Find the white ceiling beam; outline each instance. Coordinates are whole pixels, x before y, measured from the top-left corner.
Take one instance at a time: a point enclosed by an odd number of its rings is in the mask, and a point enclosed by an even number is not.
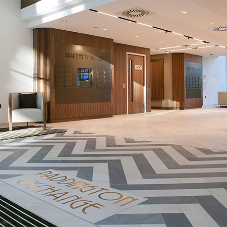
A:
[[[35,27],[45,23],[59,19],[82,11],[102,5],[108,3],[115,1],[116,0],[50,0],[43,0],[41,1],[36,3],[21,10],[21,20],[23,20],[27,21],[27,28],[35,28]]]

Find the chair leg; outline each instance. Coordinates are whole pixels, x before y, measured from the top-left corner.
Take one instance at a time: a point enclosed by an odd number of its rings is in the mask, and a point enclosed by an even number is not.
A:
[[[9,131],[12,131],[12,123],[9,123]]]
[[[46,130],[46,122],[45,120],[43,129]]]

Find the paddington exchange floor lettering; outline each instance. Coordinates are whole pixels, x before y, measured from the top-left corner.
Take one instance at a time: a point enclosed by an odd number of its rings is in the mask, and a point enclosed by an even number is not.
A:
[[[9,179],[4,182],[15,185],[19,189],[20,189],[51,204],[66,210],[76,215],[92,222],[95,222],[109,216],[122,210],[126,209],[139,203],[147,199],[136,196],[132,196],[126,193],[110,188],[104,188],[97,185],[93,185],[89,182],[79,178],[75,178],[67,176],[63,173],[52,170],[40,172],[33,174],[27,175]]]

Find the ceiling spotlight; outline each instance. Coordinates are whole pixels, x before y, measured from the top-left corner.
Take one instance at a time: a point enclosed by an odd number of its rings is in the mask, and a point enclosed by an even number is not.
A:
[[[68,22],[66,20],[62,20],[62,22]]]
[[[135,36],[136,38],[140,36]]]
[[[210,25],[216,24],[214,23],[210,23]]]
[[[98,28],[96,25],[94,28]]]
[[[104,30],[103,28],[104,31],[109,30],[105,28]]]
[[[210,55],[213,55],[211,52]]]
[[[185,11],[181,11],[182,14],[187,14],[189,12]]]

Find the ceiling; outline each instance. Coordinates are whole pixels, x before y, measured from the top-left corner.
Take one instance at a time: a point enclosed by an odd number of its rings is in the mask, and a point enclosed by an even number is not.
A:
[[[61,14],[59,6],[56,11],[60,16],[51,18],[53,20],[43,20],[39,23],[32,23],[35,21],[35,15],[21,18],[28,21],[28,28],[44,28],[49,27],[104,37],[111,38],[114,42],[149,48],[151,50],[151,54],[174,53],[182,52],[204,56],[218,56],[227,55],[227,31],[222,31],[216,32],[209,29],[211,28],[225,26],[227,25],[227,0],[137,0],[95,0],[91,1],[87,0],[83,0],[75,1],[81,6],[85,1],[87,6],[75,11],[72,10],[72,0],[68,0],[68,3],[64,5],[64,10],[71,13]],[[146,16],[131,18],[119,13],[133,8],[136,8],[148,10],[150,13]],[[136,21],[137,23],[132,22],[118,18],[118,16]],[[46,15],[54,15],[49,10]],[[91,8],[99,12],[90,11]],[[129,13],[134,15],[138,13]],[[25,10],[29,10],[28,6]],[[189,12],[184,14],[182,12]],[[40,17],[41,14],[36,16]],[[155,27],[145,26],[148,25]]]

